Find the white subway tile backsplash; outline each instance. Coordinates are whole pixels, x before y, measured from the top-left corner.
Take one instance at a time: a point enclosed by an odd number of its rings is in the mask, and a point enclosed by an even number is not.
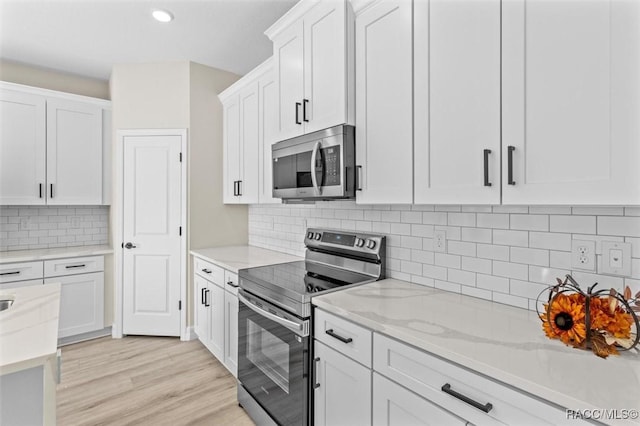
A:
[[[612,235],[623,236],[640,237],[640,217],[616,217],[602,216],[597,219],[598,234],[603,235]]]
[[[493,243],[500,245],[516,246],[527,247],[528,245],[529,233],[525,231],[503,230],[493,230]]]
[[[596,234],[596,216],[560,215],[552,215],[550,218],[550,231],[553,232],[575,233],[588,234]]]
[[[0,252],[17,250],[75,246],[89,244],[106,244],[108,240],[108,222],[109,206],[2,206],[0,212]]]
[[[640,290],[640,207],[530,206],[500,206],[358,205],[351,201],[321,202],[312,205],[254,205],[249,207],[249,244],[300,255],[304,254],[303,238],[304,226],[316,226],[385,234],[387,238],[387,276],[529,309],[535,309],[535,298],[542,288],[571,273],[583,287],[599,282],[598,288],[619,287],[629,283]],[[47,246],[91,244],[91,238],[106,238],[108,226],[108,207],[88,214],[94,208],[57,206],[43,213],[39,207],[23,207],[24,213],[38,212],[24,228],[21,223],[20,209],[0,207],[0,250],[6,250],[8,246],[26,248],[38,246],[43,238],[54,238],[58,241]],[[632,244],[632,277],[614,277],[574,270],[571,266],[571,242],[574,238],[596,241],[597,262],[601,264],[601,241],[626,241]],[[433,251],[433,230],[444,230],[448,239],[445,253]],[[78,217],[79,226],[70,226],[74,217]],[[42,236],[31,237],[30,232],[42,232]]]
[[[516,230],[541,231],[549,231],[549,215],[532,215],[514,214],[510,214],[510,228]]]
[[[572,241],[571,234],[542,232],[529,232],[529,246],[533,248],[550,249],[562,251],[570,251],[572,246],[571,239]]]
[[[528,248],[514,247],[510,247],[510,260],[511,262],[544,266],[549,266],[549,251],[547,250]]]

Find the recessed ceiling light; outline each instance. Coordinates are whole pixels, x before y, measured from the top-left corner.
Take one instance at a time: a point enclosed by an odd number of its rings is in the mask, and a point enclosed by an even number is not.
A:
[[[152,16],[158,21],[164,23],[166,23],[172,21],[174,17],[173,16],[170,12],[163,10],[157,9],[152,12]]]

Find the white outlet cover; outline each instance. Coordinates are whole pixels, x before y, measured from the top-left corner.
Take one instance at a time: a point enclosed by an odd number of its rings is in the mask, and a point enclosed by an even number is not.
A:
[[[433,244],[433,248],[434,252],[446,252],[446,231],[444,230],[435,230],[434,233]],[[438,241],[442,241],[440,245],[439,246]]]
[[[572,269],[576,270],[596,272],[596,242],[593,240],[572,240],[572,251],[571,255],[572,265]]]
[[[618,242],[602,241],[602,258],[601,273],[604,274],[620,276],[631,276],[631,243]],[[616,260],[612,262],[612,249],[616,256],[615,255]],[[621,258],[617,255],[621,253]]]

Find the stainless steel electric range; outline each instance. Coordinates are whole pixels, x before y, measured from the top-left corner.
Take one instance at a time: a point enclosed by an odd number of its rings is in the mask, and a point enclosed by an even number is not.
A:
[[[305,237],[306,253],[303,261],[239,270],[238,365],[238,401],[258,425],[312,425],[310,377],[311,353],[311,297],[384,278],[386,245],[384,236],[332,230],[308,229]]]

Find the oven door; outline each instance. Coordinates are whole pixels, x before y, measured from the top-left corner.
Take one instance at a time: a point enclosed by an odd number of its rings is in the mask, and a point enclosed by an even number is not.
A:
[[[302,425],[308,423],[309,391],[309,321],[300,319],[241,289],[238,294],[239,302],[238,333],[238,378],[242,385],[272,418],[280,425]]]

